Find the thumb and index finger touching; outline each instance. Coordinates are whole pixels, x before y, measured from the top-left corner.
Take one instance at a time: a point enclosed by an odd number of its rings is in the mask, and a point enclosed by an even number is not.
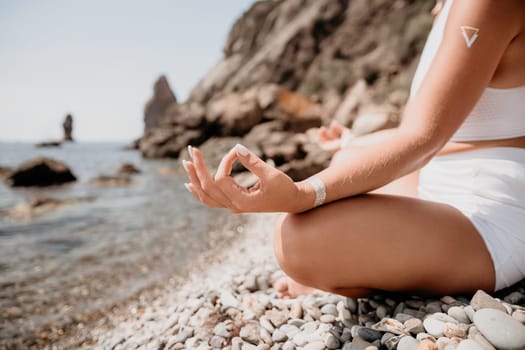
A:
[[[237,144],[224,156],[220,163],[216,174],[215,179],[223,178],[229,176],[231,173],[234,162],[237,160],[249,171],[261,179],[266,178],[269,173],[273,168],[256,155],[241,144]]]

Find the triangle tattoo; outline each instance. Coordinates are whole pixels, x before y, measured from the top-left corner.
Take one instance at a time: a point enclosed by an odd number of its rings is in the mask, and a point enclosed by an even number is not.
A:
[[[467,47],[470,48],[479,36],[479,29],[471,26],[461,26],[461,32],[466,42]]]

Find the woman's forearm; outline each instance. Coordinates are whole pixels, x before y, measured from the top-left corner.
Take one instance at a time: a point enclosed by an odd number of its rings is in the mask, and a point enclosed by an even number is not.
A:
[[[419,134],[401,129],[388,129],[380,135],[371,136],[365,146],[354,142],[349,146],[339,151],[335,154],[329,167],[315,175],[322,180],[326,188],[326,198],[325,203],[371,191],[384,185],[423,166],[435,154],[437,147],[433,147],[430,142]],[[309,183],[303,181],[298,183],[300,191],[299,212],[310,209],[315,199],[315,193]]]

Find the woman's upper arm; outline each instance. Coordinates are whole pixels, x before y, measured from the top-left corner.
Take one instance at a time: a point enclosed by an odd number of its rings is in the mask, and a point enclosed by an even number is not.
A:
[[[416,95],[410,101],[405,110],[401,128],[426,138],[430,148],[429,152],[437,152],[450,138],[460,126],[488,85],[508,44],[519,32],[519,16],[523,15],[515,11],[522,8],[516,5],[516,0],[455,0],[450,11],[445,28],[441,45]]]

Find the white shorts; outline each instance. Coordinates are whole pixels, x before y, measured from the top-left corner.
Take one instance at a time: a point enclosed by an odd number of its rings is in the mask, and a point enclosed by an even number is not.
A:
[[[457,153],[434,158],[421,170],[418,189],[420,198],[448,204],[460,210],[474,225],[483,239],[493,260],[496,277],[495,291],[507,287],[525,278],[525,148],[495,147]]]

